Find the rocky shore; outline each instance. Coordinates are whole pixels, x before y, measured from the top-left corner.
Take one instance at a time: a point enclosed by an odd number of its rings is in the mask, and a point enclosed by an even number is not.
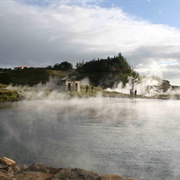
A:
[[[0,160],[0,180],[136,180],[138,179],[131,178],[127,178],[122,176],[110,174],[103,175],[99,175],[98,173],[81,169],[77,168],[55,168],[46,166],[38,163],[34,163],[29,166],[22,165],[17,163],[13,160],[6,157],[1,157]]]

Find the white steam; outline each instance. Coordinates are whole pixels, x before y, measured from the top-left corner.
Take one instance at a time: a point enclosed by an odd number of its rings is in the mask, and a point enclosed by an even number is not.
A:
[[[79,82],[83,85],[90,85],[90,83],[89,78],[85,78],[83,79]]]
[[[129,78],[129,79],[128,83],[124,87],[123,83],[119,83],[117,87],[112,89],[110,88],[107,89],[107,91],[113,91],[120,92],[126,94],[130,94],[130,90],[132,89],[132,86],[134,90],[137,90],[137,94],[140,95],[150,97],[152,97],[156,95],[160,95],[162,94],[167,95],[171,95],[180,94],[180,88],[173,89],[173,85],[172,87],[169,83],[169,88],[165,91],[164,92],[162,82],[163,84],[163,79],[160,78],[155,76],[145,76],[147,77],[143,77],[139,80],[134,82],[134,85],[132,85],[132,78]]]
[[[17,90],[21,96],[22,95],[26,100],[40,100],[44,99],[51,100],[55,100],[63,98],[67,97],[66,96],[65,90],[63,91],[58,83],[60,80],[58,78],[54,77],[50,77],[49,81],[48,82],[44,84],[40,83],[32,87],[28,86],[8,86],[8,89],[13,90]]]

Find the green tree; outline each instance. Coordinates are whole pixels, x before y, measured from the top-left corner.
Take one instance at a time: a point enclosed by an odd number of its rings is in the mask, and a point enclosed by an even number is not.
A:
[[[118,56],[115,56],[111,58],[109,57],[106,58],[108,59],[101,59],[95,60],[95,59],[85,63],[80,66],[78,65],[76,70],[79,75],[80,78],[84,77],[88,77],[93,85],[99,86],[99,85],[104,88],[111,87],[115,84],[117,84],[121,81],[125,85],[128,81],[128,77],[130,76],[134,76],[138,75],[136,73],[131,67],[123,56],[119,52]]]
[[[50,65],[46,67],[46,69],[51,70],[54,68]]]
[[[0,83],[2,84],[6,84],[7,85],[13,82],[12,81],[12,80],[8,73],[0,73]]]
[[[66,61],[63,62],[59,64],[58,63],[54,65],[53,69],[57,70],[66,71],[73,69],[73,68],[72,64]]]

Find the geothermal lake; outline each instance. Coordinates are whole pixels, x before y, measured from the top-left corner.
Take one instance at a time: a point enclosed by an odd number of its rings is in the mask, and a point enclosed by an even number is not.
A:
[[[0,104],[0,156],[6,156],[13,159],[18,162],[29,165],[34,162],[37,162],[56,167],[76,167],[95,171],[101,174],[108,173],[114,173],[129,177],[139,178],[141,180],[175,180],[180,179],[180,101],[176,100],[158,100],[136,99],[104,98],[98,97],[97,98],[81,99],[68,99],[48,100],[26,101]]]

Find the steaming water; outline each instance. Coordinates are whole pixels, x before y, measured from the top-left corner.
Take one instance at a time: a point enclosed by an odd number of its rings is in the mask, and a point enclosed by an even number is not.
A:
[[[33,162],[37,162],[56,167],[77,167],[98,172],[99,174],[110,173],[120,174],[128,177],[133,177],[145,180],[175,180],[180,179],[180,101],[174,100],[165,101],[161,100],[126,99],[106,98],[78,99],[63,99],[53,100],[26,101],[0,105],[0,156],[7,156],[17,161],[28,165]]]

